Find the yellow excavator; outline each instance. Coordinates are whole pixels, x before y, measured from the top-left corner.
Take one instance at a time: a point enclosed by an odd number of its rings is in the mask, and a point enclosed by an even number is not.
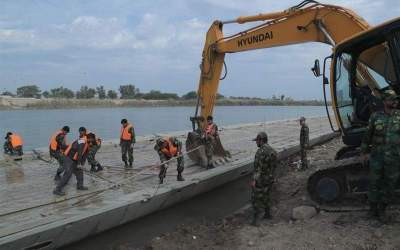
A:
[[[323,82],[323,94],[325,101],[327,114],[332,130],[334,129],[328,108],[326,92],[326,86],[330,85],[331,102],[337,126],[340,130],[345,147],[338,151],[336,155],[338,162],[337,166],[316,172],[308,179],[308,190],[312,199],[320,203],[334,202],[351,195],[365,194],[368,186],[368,167],[357,161],[346,161],[342,164],[340,160],[357,155],[362,137],[365,131],[371,113],[382,108],[381,93],[389,88],[393,89],[396,93],[400,94],[400,17],[377,26],[372,27],[362,18],[352,11],[339,6],[323,4],[311,0],[307,0],[284,11],[243,17],[227,21],[214,21],[207,33],[202,56],[200,81],[198,87],[198,98],[194,116],[190,118],[194,131],[189,133],[186,143],[188,152],[202,145],[202,132],[206,124],[205,118],[213,113],[217,93],[222,71],[225,65],[224,59],[225,53],[231,53],[310,42],[321,42],[332,46],[332,54],[323,59],[323,68],[321,73],[319,60],[315,60],[312,71],[316,77],[322,76]],[[230,36],[224,37],[222,29],[225,24],[242,24],[251,22],[260,22],[255,26]],[[201,151],[195,149],[189,156],[194,160],[204,165],[204,157]],[[219,140],[215,146],[216,157],[223,157],[227,154]],[[330,81],[326,76],[327,66],[330,62]]]

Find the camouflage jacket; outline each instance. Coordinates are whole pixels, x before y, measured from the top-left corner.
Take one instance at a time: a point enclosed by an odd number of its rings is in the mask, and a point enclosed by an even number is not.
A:
[[[161,150],[161,149],[156,143],[154,147],[154,150],[157,151],[158,154],[160,158],[161,162],[163,162],[169,160],[169,156],[164,154]],[[176,138],[175,137],[171,137],[170,139],[172,143],[177,149],[178,154],[181,154],[182,150],[182,145],[181,141],[180,141]]]
[[[385,152],[391,154],[400,155],[400,110],[393,110],[393,111],[389,117],[387,124],[385,139]]]
[[[301,126],[300,135],[300,146],[303,147],[308,147],[309,145],[309,129],[307,125],[305,124]]]
[[[383,112],[376,112],[371,115],[367,129],[362,141],[361,149],[363,153],[369,153],[376,150],[380,149],[385,143],[385,131],[387,127],[389,118],[389,115]]]
[[[265,143],[258,149],[255,155],[254,164],[254,170],[253,179],[256,183],[257,186],[264,186],[269,184],[273,182],[274,176],[274,171],[277,165],[278,160],[277,159],[277,153],[272,147]]]

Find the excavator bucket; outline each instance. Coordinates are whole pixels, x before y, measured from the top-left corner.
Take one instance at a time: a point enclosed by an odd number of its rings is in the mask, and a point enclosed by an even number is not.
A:
[[[190,159],[195,162],[201,166],[206,167],[207,165],[207,160],[205,148],[205,143],[200,133],[193,131],[194,132],[189,132],[188,135],[186,142],[186,150]],[[221,157],[225,157],[229,156],[229,152],[224,149],[220,140],[218,136],[212,143],[213,149],[213,160],[215,161],[216,158]]]

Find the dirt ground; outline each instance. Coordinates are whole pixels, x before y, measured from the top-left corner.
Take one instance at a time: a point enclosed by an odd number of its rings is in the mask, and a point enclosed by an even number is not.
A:
[[[343,213],[320,212],[312,218],[304,221],[298,221],[291,219],[292,208],[302,205],[313,205],[312,201],[309,200],[306,189],[307,178],[319,168],[333,159],[335,153],[342,145],[340,139],[335,139],[325,144],[315,147],[309,152],[310,168],[305,171],[299,171],[296,166],[299,159],[297,156],[282,162],[277,173],[277,180],[273,192],[273,204],[272,211],[273,219],[263,221],[260,227],[254,227],[249,224],[251,217],[251,210],[250,205],[233,214],[217,222],[205,222],[195,225],[181,225],[176,231],[167,233],[155,238],[142,248],[147,250],[170,249],[302,249],[349,249],[364,250],[387,249],[400,249],[400,216],[396,210],[390,210],[392,221],[386,224],[382,224],[368,219],[365,212],[349,212]]]

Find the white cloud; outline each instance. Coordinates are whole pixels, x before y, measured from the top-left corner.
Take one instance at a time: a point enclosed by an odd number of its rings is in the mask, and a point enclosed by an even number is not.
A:
[[[199,46],[199,39],[204,40],[207,25],[196,18],[177,22],[179,21],[172,22],[154,14],[150,13],[146,13],[142,17],[140,21],[135,27],[127,28],[125,23],[114,17],[110,18],[100,18],[92,16],[80,16],[76,18],[69,24],[55,25],[43,28],[39,28],[34,30],[0,29],[0,45],[5,43],[16,46],[0,48],[0,52],[30,51],[39,50],[52,50],[72,47],[96,49],[162,49],[175,46],[176,42],[187,43],[189,47],[193,45]]]
[[[76,47],[98,49],[129,48],[139,48],[144,47],[142,43],[136,39],[133,33],[124,28],[122,24],[115,18],[103,19],[90,16],[80,16],[73,20],[70,24],[58,25],[30,30],[0,30],[0,43],[6,44],[15,46],[0,49],[3,52],[27,51],[46,50],[54,50],[69,47]]]
[[[33,31],[31,30],[26,30],[6,29],[0,29],[0,42],[15,43],[23,43],[27,41],[28,40],[33,40],[35,36]]]

